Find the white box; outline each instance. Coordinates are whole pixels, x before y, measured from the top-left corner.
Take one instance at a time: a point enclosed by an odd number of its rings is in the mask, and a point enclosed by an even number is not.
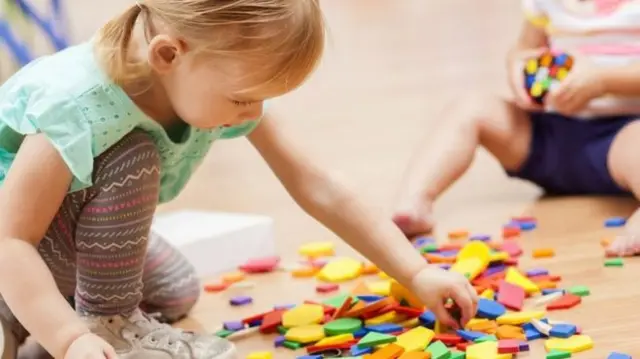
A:
[[[236,269],[248,259],[276,255],[274,228],[274,222],[272,218],[265,216],[190,210],[179,211],[157,214],[153,224],[152,229],[165,238],[182,252],[195,267],[199,277],[205,277]]]

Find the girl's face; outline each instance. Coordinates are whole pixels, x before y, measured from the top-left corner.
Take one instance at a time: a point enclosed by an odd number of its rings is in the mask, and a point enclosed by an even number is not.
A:
[[[176,42],[172,40],[164,44],[154,44],[157,38],[150,44],[149,61],[159,78],[167,98],[173,111],[181,120],[196,128],[205,129],[238,125],[246,121],[257,120],[262,116],[264,95],[255,93],[239,94],[242,90],[252,86],[251,79],[246,76],[250,68],[246,64],[225,60],[216,61],[205,56],[193,56],[182,49],[179,45],[170,45]]]

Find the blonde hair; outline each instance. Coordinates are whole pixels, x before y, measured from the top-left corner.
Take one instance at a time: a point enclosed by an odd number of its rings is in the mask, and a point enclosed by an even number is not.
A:
[[[147,61],[131,55],[133,33],[139,18],[143,19],[145,35],[153,31],[153,21],[158,21],[186,42],[189,49],[201,53],[253,61],[259,64],[259,82],[255,87],[279,86],[284,92],[289,91],[303,83],[316,67],[324,49],[324,24],[318,0],[140,0],[118,17],[108,22],[98,33],[96,45],[97,56],[107,74],[115,83],[122,85],[145,80],[151,74]]]

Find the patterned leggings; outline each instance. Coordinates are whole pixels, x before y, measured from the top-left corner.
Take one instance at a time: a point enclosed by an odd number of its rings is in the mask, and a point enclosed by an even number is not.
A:
[[[160,155],[150,136],[142,132],[132,132],[94,161],[93,186],[88,189],[68,194],[39,246],[40,254],[52,272],[62,294],[75,300],[75,307],[78,312],[99,315],[129,314],[138,307],[150,313],[160,313],[165,321],[172,322],[184,317],[197,301],[200,293],[200,285],[193,268],[179,252],[150,230],[159,195],[160,175]],[[29,335],[13,316],[4,301],[0,301],[0,315],[5,322],[10,325],[20,343]]]

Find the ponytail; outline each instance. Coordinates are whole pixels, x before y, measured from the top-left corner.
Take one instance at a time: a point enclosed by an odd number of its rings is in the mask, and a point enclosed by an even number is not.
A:
[[[137,62],[129,56],[131,41],[136,23],[142,12],[147,11],[145,5],[135,4],[118,17],[111,20],[104,25],[99,32],[96,51],[104,69],[113,82],[120,85],[134,81],[139,80],[147,75],[149,70],[147,65],[141,62]]]

